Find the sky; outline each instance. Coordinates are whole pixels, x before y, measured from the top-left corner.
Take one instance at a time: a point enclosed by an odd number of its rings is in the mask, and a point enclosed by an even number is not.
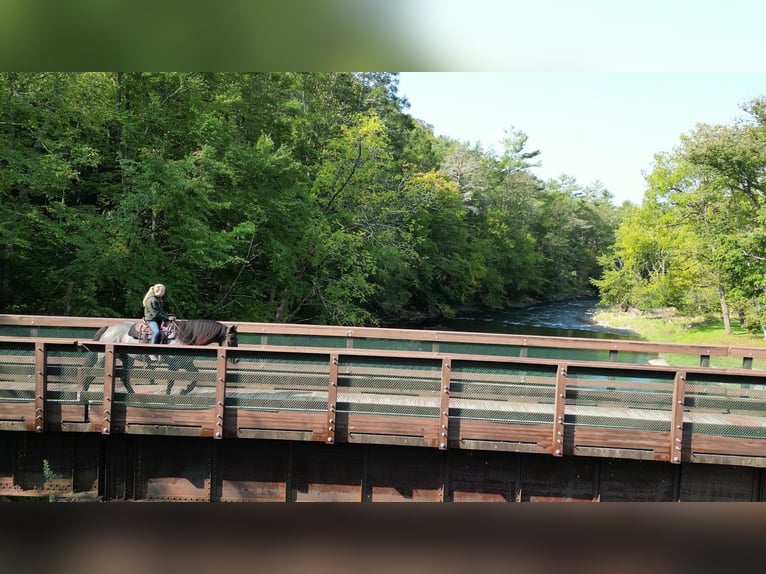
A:
[[[672,152],[679,144],[681,135],[693,131],[698,123],[727,124],[748,117],[741,105],[759,96],[766,96],[766,72],[475,72],[401,72],[398,92],[411,103],[407,113],[433,126],[435,133],[501,152],[503,139],[510,130],[523,131],[528,137],[526,151],[539,150],[540,167],[531,171],[545,181],[565,174],[574,177],[579,185],[585,186],[600,182],[613,195],[616,206],[627,200],[640,205],[646,187],[643,175],[651,172],[655,154]]]
[[[436,59],[428,68],[402,69],[398,92],[410,101],[409,113],[433,126],[435,133],[500,151],[506,129],[520,130],[528,136],[527,151],[540,150],[541,167],[532,171],[545,180],[567,174],[584,186],[599,180],[613,195],[617,204],[627,201],[641,203],[645,188],[644,173],[650,173],[656,153],[671,152],[698,123],[727,124],[746,116],[740,105],[766,94],[766,43],[762,27],[766,19],[766,4],[760,0],[728,0],[724,2],[700,2],[696,0],[535,0],[418,0],[408,17],[408,34],[419,38],[421,53]]]

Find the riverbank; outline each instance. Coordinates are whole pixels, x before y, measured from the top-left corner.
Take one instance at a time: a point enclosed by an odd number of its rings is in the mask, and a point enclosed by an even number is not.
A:
[[[722,320],[717,317],[696,316],[692,317],[679,315],[672,309],[665,309],[646,312],[631,310],[624,312],[614,309],[602,309],[595,312],[592,318],[600,325],[616,329],[626,329],[635,333],[644,340],[658,342],[736,346],[766,347],[766,341],[761,334],[751,333],[740,327],[736,320],[732,320],[732,330],[730,334],[725,333]]]

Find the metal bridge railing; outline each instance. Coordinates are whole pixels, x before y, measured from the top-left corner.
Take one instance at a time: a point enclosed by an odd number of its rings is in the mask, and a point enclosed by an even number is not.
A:
[[[39,432],[66,432],[152,434],[222,438],[262,438],[347,443],[398,444],[442,449],[502,450],[564,456],[580,455],[643,459],[678,463],[683,461],[766,467],[766,372],[746,369],[684,368],[602,362],[402,350],[244,345],[237,348],[163,346],[158,362],[146,360],[158,347],[150,345],[77,342],[54,338],[0,337],[0,429]]]

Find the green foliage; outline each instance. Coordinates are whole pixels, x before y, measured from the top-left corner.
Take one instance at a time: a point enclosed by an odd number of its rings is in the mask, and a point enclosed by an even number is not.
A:
[[[671,154],[657,155],[652,173],[646,178],[650,187],[642,206],[626,215],[619,227],[611,254],[602,258],[605,269],[604,278],[593,282],[601,288],[602,302],[645,309],[672,306],[686,313],[709,312],[718,307],[725,329],[731,330],[730,316],[733,310],[741,324],[757,330],[765,325],[762,304],[766,273],[766,237],[763,232],[766,204],[766,125],[763,115],[764,101],[758,98],[745,107],[753,117],[730,126],[698,125],[694,131],[681,137],[681,145]]]
[[[0,73],[0,312],[15,313],[137,317],[146,287],[159,281],[167,285],[166,308],[181,318],[357,324],[395,323],[414,316],[454,315],[462,306],[499,307],[521,298],[560,298],[583,293],[600,271],[599,255],[609,246],[615,224],[615,212],[604,189],[582,189],[571,179],[543,183],[530,172],[539,162],[540,151],[526,151],[527,135],[511,128],[499,155],[435,136],[430,127],[404,113],[408,103],[397,94],[398,76],[393,73],[6,73]],[[759,249],[760,239],[755,231],[748,236],[748,248]],[[733,258],[720,256],[721,270],[738,264]]]

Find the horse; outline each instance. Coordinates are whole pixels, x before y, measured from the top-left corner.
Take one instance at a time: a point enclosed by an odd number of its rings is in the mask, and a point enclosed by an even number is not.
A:
[[[179,344],[204,346],[215,343],[222,347],[238,347],[238,334],[236,325],[228,326],[209,319],[185,320],[174,320],[163,326],[163,342],[169,345],[175,345]],[[102,342],[121,343],[148,343],[150,330],[144,322],[134,322],[126,321],[114,325],[102,327],[94,334],[93,340]],[[122,351],[118,354],[127,374],[135,363],[133,355]],[[86,360],[86,366],[91,367],[97,364],[103,364],[103,353],[99,353]],[[148,365],[159,362],[159,358],[144,354],[137,354],[134,358],[138,358]],[[128,392],[134,392],[126,376],[125,385]],[[227,360],[233,364],[238,363],[238,359],[231,357]],[[196,383],[192,382],[183,394],[188,393]],[[173,381],[169,381],[167,391],[169,395],[172,388]]]

